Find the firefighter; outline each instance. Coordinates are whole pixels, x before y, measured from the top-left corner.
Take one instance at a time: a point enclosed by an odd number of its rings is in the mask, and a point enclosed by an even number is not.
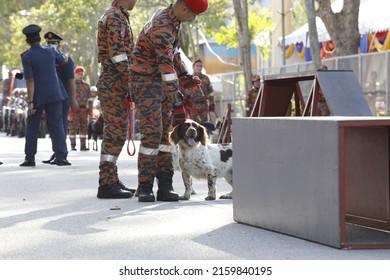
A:
[[[213,89],[209,77],[201,72],[203,67],[201,59],[198,59],[193,62],[193,68],[194,76],[198,77],[201,82],[200,84],[201,92],[200,90],[201,96],[192,95],[192,105],[198,112],[200,123],[203,123],[209,121],[209,113],[215,112],[215,105],[214,100]]]
[[[173,174],[172,151],[168,135],[172,128],[172,112],[176,122],[184,121],[185,113],[182,109],[182,96],[178,92],[178,79],[185,80],[192,80],[192,76],[187,75],[187,70],[181,60],[179,51],[180,23],[193,20],[197,15],[206,11],[208,7],[208,0],[177,0],[165,8],[159,9],[145,25],[139,35],[138,40],[133,52],[131,67],[131,87],[132,99],[135,103],[139,116],[141,135],[141,140],[138,157],[138,202],[168,201],[178,201],[179,195],[173,190],[172,181]],[[157,199],[153,192],[154,178],[158,179]]]
[[[260,76],[256,74],[257,75],[253,75],[252,80],[252,86],[251,90],[247,93],[246,100],[246,117],[250,117],[252,111],[255,105],[256,100],[260,87]]]
[[[102,68],[97,84],[98,93],[104,121],[103,142],[102,140],[99,168],[99,185],[97,197],[102,199],[111,198],[130,198],[133,196],[132,189],[128,188],[119,180],[117,166],[117,160],[121,152],[126,139],[127,131],[127,108],[124,101],[129,93],[129,79],[130,75],[129,64],[131,54],[133,47],[133,36],[130,24],[128,11],[133,9],[138,0],[114,0],[111,5],[103,14],[99,20],[97,41],[98,47],[98,60]]]
[[[88,149],[86,146],[86,141],[88,129],[88,100],[90,96],[90,86],[87,82],[83,80],[84,74],[84,67],[79,66],[74,69],[75,76],[76,94],[76,98],[79,108],[75,110],[72,108],[69,113],[69,137],[72,151],[76,151],[76,137],[77,131],[79,131],[80,143],[80,151],[87,151]]]

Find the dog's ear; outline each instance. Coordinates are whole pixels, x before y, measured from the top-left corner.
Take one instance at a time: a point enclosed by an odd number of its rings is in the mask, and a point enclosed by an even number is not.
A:
[[[207,142],[208,136],[206,128],[202,125],[198,124],[197,128],[198,130],[199,135],[198,136],[199,140],[203,146],[206,146]]]
[[[180,124],[179,124],[177,125],[176,125],[170,133],[169,136],[170,142],[175,145],[180,141],[179,136]]]

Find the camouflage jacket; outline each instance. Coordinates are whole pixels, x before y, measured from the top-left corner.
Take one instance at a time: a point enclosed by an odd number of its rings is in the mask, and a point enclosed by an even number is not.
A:
[[[140,33],[132,55],[132,62],[130,66],[131,70],[138,73],[156,76],[161,76],[161,80],[169,82],[174,80],[174,83],[170,83],[169,87],[169,91],[177,91],[178,89],[177,76],[187,71],[186,66],[182,63],[179,50],[180,46],[180,22],[174,14],[172,4],[170,4],[167,8],[159,9],[145,25]],[[167,90],[163,82],[163,92]]]
[[[90,94],[90,87],[88,83],[82,80],[75,80],[76,90],[76,99],[81,109],[87,108],[89,96]]]
[[[203,92],[204,96],[208,99],[209,103],[210,104],[214,104],[213,88],[212,87],[211,82],[208,76],[203,74],[199,74],[201,75],[195,75],[193,76],[198,76],[201,81],[201,85],[200,86]]]
[[[111,5],[103,14],[99,20],[98,25],[98,34],[97,38],[98,50],[98,62],[102,64],[103,70],[108,69],[124,76],[122,77],[128,81],[129,81],[130,70],[129,69],[129,62],[131,57],[131,53],[133,49],[133,35],[130,24],[129,18],[129,14],[120,4],[117,0],[114,0]]]
[[[247,110],[251,111],[253,108],[255,104],[256,100],[259,90],[258,88],[252,87],[252,88],[248,93],[246,97],[246,106]]]

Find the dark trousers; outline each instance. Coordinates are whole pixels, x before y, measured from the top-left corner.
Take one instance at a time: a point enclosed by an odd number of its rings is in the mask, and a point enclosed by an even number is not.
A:
[[[35,161],[35,155],[37,151],[37,147],[39,127],[43,110],[45,111],[46,117],[46,122],[50,133],[52,144],[53,149],[57,160],[61,160],[66,159],[68,154],[65,137],[62,116],[62,101],[58,101],[60,102],[55,102],[38,106],[34,115],[29,115],[27,119],[26,137],[25,148],[25,159],[31,161]]]
[[[68,100],[66,100],[62,102],[62,119],[64,132],[65,140],[66,141],[67,136],[68,132],[68,128],[69,124],[68,120],[68,116],[70,108],[69,103],[68,105]],[[55,154],[55,150],[52,142],[52,149]],[[49,130],[49,132],[51,136],[51,132]]]

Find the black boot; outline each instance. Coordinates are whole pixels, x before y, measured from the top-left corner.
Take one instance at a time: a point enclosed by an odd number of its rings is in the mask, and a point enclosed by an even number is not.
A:
[[[97,197],[101,199],[123,199],[130,198],[134,195],[131,192],[123,191],[120,187],[115,184],[108,184],[104,185],[100,185],[98,189]]]
[[[126,187],[123,183],[123,182],[119,180],[116,182],[116,186],[117,184],[122,190],[132,192],[133,194],[137,191],[135,189],[131,189]]]
[[[49,160],[41,161],[46,164],[51,164],[51,162],[55,161],[55,153],[53,153]]]
[[[153,188],[153,184],[149,184],[151,183],[147,184],[139,185],[137,191],[138,201],[141,202],[153,202],[155,201],[155,197],[152,190]]]
[[[179,199],[179,195],[173,190],[172,181],[173,173],[163,172],[157,175],[158,182],[157,201],[178,201]]]

